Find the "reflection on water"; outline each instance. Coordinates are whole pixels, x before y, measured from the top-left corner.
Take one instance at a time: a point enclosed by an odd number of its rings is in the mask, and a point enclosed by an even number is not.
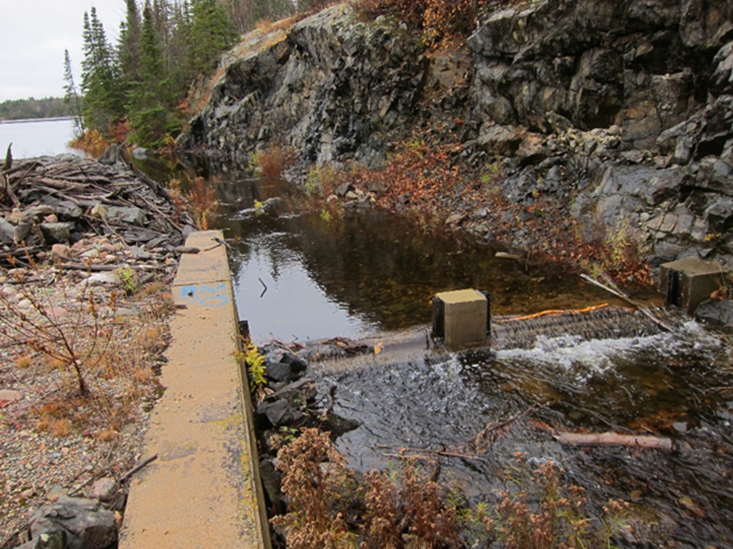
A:
[[[727,342],[685,318],[670,313],[663,319],[676,327],[674,333],[661,333],[655,324],[627,310],[610,307],[565,323],[543,317],[518,323],[502,322],[501,315],[587,307],[608,301],[607,296],[567,274],[526,269],[519,263],[495,258],[494,251],[442,231],[418,231],[402,219],[383,212],[347,210],[340,215],[298,210],[293,192],[287,186],[241,181],[219,184],[219,195],[227,205],[221,224],[234,249],[230,255],[240,316],[249,320],[255,341],[307,339],[366,334],[402,342],[376,355],[309,365],[322,393],[336,385],[336,411],[363,424],[339,439],[338,444],[353,466],[362,471],[385,466],[399,447],[431,449],[456,448],[469,455],[471,441],[487,426],[532,411],[502,431],[490,449],[473,458],[442,457],[441,480],[461,487],[472,501],[496,502],[503,471],[513,462],[515,452],[526,452],[535,463],[552,459],[567,471],[569,481],[584,486],[596,510],[611,497],[631,503],[634,517],[646,516],[651,526],[634,523],[638,539],[654,545],[673,539],[676,547],[733,546],[733,437],[731,433],[733,406]],[[491,291],[494,318],[492,348],[452,355],[431,346],[424,336],[430,317],[430,298],[437,292],[468,287]],[[560,445],[552,437],[554,430],[649,434],[673,438],[676,452],[626,448],[577,448]]]
[[[442,227],[435,231],[420,231],[405,219],[385,212],[368,210],[348,210],[326,214],[316,211],[294,213],[292,190],[283,184],[263,184],[249,179],[217,185],[219,195],[228,208],[221,222],[227,238],[235,240],[231,261],[240,317],[249,320],[255,340],[274,337],[288,340],[359,335],[367,332],[400,330],[430,321],[432,296],[438,292],[471,287],[489,291],[493,297],[492,307],[495,314],[536,312],[544,309],[582,307],[607,301],[607,296],[597,289],[568,276],[554,276],[548,272],[527,270],[517,261],[494,258],[494,250],[447,232]]]

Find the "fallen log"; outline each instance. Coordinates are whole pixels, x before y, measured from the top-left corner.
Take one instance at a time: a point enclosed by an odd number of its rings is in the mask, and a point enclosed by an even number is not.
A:
[[[637,447],[670,451],[674,449],[672,440],[668,438],[651,436],[623,435],[611,432],[599,433],[582,433],[560,432],[552,437],[562,444],[576,445],[581,446],[618,446]]]

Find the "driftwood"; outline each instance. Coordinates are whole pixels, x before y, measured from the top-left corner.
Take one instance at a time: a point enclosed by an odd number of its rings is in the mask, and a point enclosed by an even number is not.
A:
[[[611,432],[599,433],[580,433],[560,432],[553,437],[562,444],[585,446],[619,446],[636,447],[671,451],[674,447],[671,439],[662,437],[648,436],[624,435]]]
[[[664,330],[670,332],[674,332],[674,330],[671,326],[655,316],[647,307],[633,300],[621,290],[602,283],[585,274],[581,274],[582,279],[612,294],[627,302]]]
[[[144,246],[150,257],[135,257],[141,265],[148,260],[159,261],[162,254],[167,254],[178,245],[183,244],[184,226],[194,224],[188,213],[178,211],[166,189],[126,162],[108,166],[93,160],[66,155],[57,157],[41,157],[17,162],[0,173],[0,217],[10,220],[11,210],[19,209],[24,221],[32,226],[21,241],[0,243],[0,264],[12,267],[12,256],[18,257],[18,250],[31,259],[44,257],[43,253],[54,241],[55,236],[43,226],[58,221],[69,224],[72,235],[89,234],[117,236],[122,244],[128,246]],[[69,269],[87,270],[88,267],[69,265]],[[109,270],[107,267],[92,267],[93,271]],[[50,219],[53,213],[57,220]]]
[[[122,484],[129,478],[137,472],[158,458],[158,454],[154,454],[154,455],[144,460],[131,469],[120,477],[117,484]]]

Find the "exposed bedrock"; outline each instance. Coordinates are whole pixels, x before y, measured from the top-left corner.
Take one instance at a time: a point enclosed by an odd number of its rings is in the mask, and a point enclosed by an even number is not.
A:
[[[454,160],[479,166],[500,162],[506,178],[501,191],[513,202],[530,204],[540,196],[556,196],[588,231],[600,222],[611,228],[622,222],[639,233],[649,246],[652,264],[692,255],[720,259],[733,266],[733,72],[733,3],[701,0],[544,0],[487,11],[464,48],[445,52],[428,51],[418,37],[384,17],[370,24],[358,21],[348,4],[337,5],[297,23],[290,31],[253,32],[223,59],[223,70],[206,107],[193,120],[183,145],[203,148],[223,163],[244,164],[252,151],[275,141],[293,146],[305,163],[356,160],[378,166],[398,141],[418,128],[439,128],[464,143],[463,151]]]

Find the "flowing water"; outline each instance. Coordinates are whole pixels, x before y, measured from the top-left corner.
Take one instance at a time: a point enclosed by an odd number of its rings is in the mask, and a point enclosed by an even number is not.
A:
[[[728,340],[675,313],[657,311],[675,329],[670,333],[575,277],[549,269],[527,269],[517,261],[495,258],[496,251],[442,230],[418,229],[402,218],[370,210],[346,210],[341,214],[302,210],[297,194],[284,183],[266,183],[224,176],[216,187],[224,206],[219,223],[232,247],[230,255],[239,316],[248,320],[254,340],[259,344],[274,338],[317,346],[317,339],[347,336],[383,346],[384,352],[337,360],[311,360],[310,370],[323,394],[335,385],[335,411],[362,424],[336,442],[353,467],[361,471],[388,466],[402,447],[417,455],[443,452],[440,480],[463,491],[471,502],[496,503],[504,472],[513,465],[515,452],[526,453],[532,466],[550,460],[565,468],[568,480],[584,487],[596,510],[611,497],[628,502],[635,536],[617,543],[648,542],[648,546],[733,547],[733,394]],[[437,292],[469,287],[487,290],[492,294],[492,339],[486,349],[449,354],[429,338],[430,298]],[[0,123],[0,153],[12,142],[15,157],[64,153],[73,128],[71,120]],[[673,439],[673,452],[622,447],[570,447],[556,442],[552,434],[561,430],[659,435]],[[550,309],[575,309],[609,304],[592,312],[514,320],[513,315],[526,315]],[[507,422],[489,436],[476,435]]]
[[[247,319],[256,344],[275,338],[317,346],[319,339],[346,335],[383,346],[384,352],[337,360],[312,360],[309,368],[323,393],[336,386],[335,411],[362,424],[336,442],[354,468],[363,471],[388,466],[401,447],[419,455],[443,450],[441,472],[441,481],[461,488],[471,502],[496,502],[504,471],[513,464],[516,451],[526,453],[533,464],[549,459],[566,469],[569,480],[584,487],[596,507],[614,497],[629,503],[634,536],[618,543],[649,542],[657,546],[672,539],[677,547],[733,546],[733,435],[733,396],[727,340],[676,312],[656,311],[675,329],[670,333],[573,276],[547,269],[528,269],[516,261],[495,258],[496,251],[443,231],[419,230],[405,220],[383,212],[355,209],[338,214],[298,209],[296,194],[285,184],[232,179],[217,186],[226,209],[220,223],[233,247],[230,257],[240,318]],[[486,349],[449,354],[429,338],[430,298],[437,292],[468,287],[488,290],[492,296],[492,344]],[[570,447],[556,442],[552,434],[559,430],[657,435],[674,440],[673,452],[623,447]],[[609,304],[589,313],[544,316],[518,321],[510,317],[552,309],[574,309]],[[482,430],[514,418],[491,443],[476,437]]]

